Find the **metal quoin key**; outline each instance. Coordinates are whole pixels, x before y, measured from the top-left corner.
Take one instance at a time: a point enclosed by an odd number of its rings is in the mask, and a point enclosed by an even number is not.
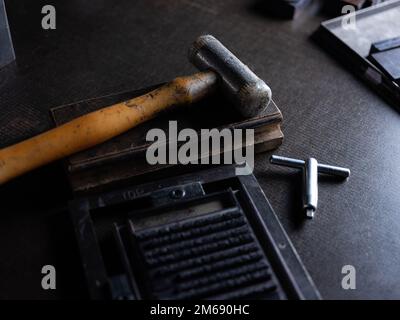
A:
[[[272,164],[289,167],[302,169],[303,175],[303,182],[304,186],[303,193],[303,208],[305,209],[307,218],[313,218],[317,209],[318,197],[318,173],[320,173],[337,176],[347,179],[350,175],[350,170],[342,167],[321,164],[314,158],[310,158],[304,161],[296,159],[272,155],[269,162]]]

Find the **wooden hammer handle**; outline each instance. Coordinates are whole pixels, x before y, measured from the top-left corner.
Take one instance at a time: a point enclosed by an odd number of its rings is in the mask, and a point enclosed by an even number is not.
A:
[[[185,77],[180,77],[151,92],[139,97],[92,112],[82,116],[60,126],[29,139],[0,150],[0,185],[31,170],[51,162],[99,144],[116,136],[153,117],[159,112],[173,106],[189,104],[201,99],[215,89],[217,81],[217,76],[214,72],[208,71]]]

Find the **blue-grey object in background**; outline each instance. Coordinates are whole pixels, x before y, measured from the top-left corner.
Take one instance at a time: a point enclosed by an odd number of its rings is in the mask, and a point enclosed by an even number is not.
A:
[[[11,62],[15,59],[15,55],[12,42],[10,31],[9,27],[6,13],[4,0],[0,0],[0,69]]]

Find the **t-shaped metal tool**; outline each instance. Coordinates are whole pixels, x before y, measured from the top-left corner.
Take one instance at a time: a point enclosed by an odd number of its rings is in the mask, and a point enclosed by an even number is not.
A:
[[[307,218],[313,218],[317,209],[318,199],[318,173],[320,173],[337,176],[347,179],[350,175],[350,170],[346,168],[322,164],[321,164],[314,158],[310,158],[304,161],[296,159],[272,155],[269,162],[272,164],[289,167],[302,169],[303,175],[303,208],[305,209]]]

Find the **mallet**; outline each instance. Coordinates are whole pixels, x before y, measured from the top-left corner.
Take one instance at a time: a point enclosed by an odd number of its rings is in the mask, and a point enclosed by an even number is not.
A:
[[[16,144],[0,150],[0,185],[31,170],[101,143],[114,137],[157,115],[160,111],[176,106],[191,104],[207,96],[219,87],[244,117],[252,117],[261,113],[267,106],[271,99],[271,91],[269,87],[216,39],[210,35],[204,35],[197,39],[189,51],[189,60],[202,71],[191,76],[179,77],[157,89],[142,96],[95,111],[75,119],[58,127]]]

